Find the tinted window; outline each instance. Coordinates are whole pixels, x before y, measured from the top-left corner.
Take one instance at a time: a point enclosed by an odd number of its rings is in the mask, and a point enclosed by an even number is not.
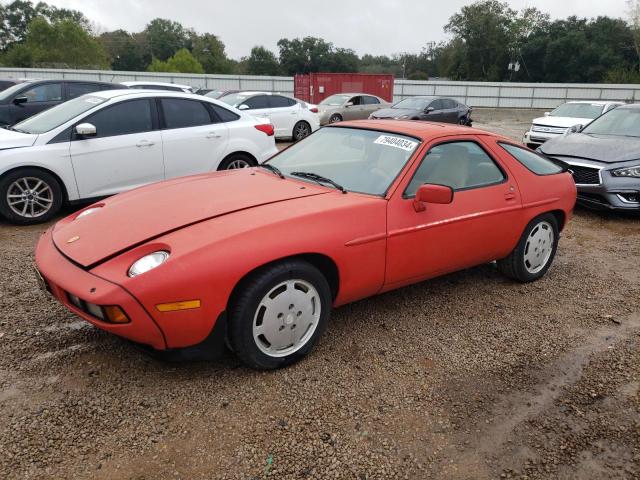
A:
[[[6,81],[0,80],[0,90],[3,90],[13,85],[15,85],[15,82],[11,81]]]
[[[509,144],[500,143],[500,146],[503,148],[528,169],[534,173],[541,175],[553,174],[562,172],[563,169],[551,161],[529,150]]]
[[[378,99],[375,97],[369,96],[365,96],[363,97],[364,101],[364,104],[372,105],[373,104],[378,104],[380,103]]]
[[[352,105],[361,105],[363,104],[363,100],[361,96],[354,96],[356,97],[352,97],[350,101],[354,104]]]
[[[451,99],[444,99],[440,101],[442,101],[445,109],[453,109],[457,108],[458,105],[456,101]]]
[[[161,102],[165,120],[165,125],[167,129],[183,128],[204,125],[212,123],[211,117],[207,108],[202,102],[182,99],[178,99],[162,98]]]
[[[34,87],[18,94],[18,97],[25,97],[28,99],[28,103],[60,101],[62,100],[62,83],[51,83],[49,84],[45,84]]]
[[[420,185],[427,183],[445,185],[457,190],[484,186],[499,183],[505,179],[504,175],[495,163],[478,144],[471,142],[452,142],[433,147],[426,155],[405,192],[405,196],[413,196]]]
[[[439,99],[438,100],[434,100],[429,106],[435,110],[441,110],[445,108],[443,102],[443,100]]]
[[[278,95],[272,95],[269,99],[271,108],[283,108],[292,106],[296,104],[296,101],[292,99]]]
[[[47,132],[66,123],[71,121],[76,117],[90,110],[107,101],[106,99],[95,96],[84,96],[60,104],[46,110],[21,122],[13,127],[28,133],[38,134]]]
[[[210,104],[210,106],[219,118],[220,118],[221,122],[229,122],[237,120],[241,117],[238,115],[224,108],[217,105]]]
[[[96,137],[105,137],[130,134],[144,132],[152,130],[152,116],[150,102],[146,99],[127,101],[105,108],[81,121],[95,125],[97,133]]]
[[[259,95],[250,98],[244,101],[241,105],[245,105],[251,109],[260,109],[269,108],[269,101],[268,96],[264,95]]]
[[[110,89],[110,87],[105,85],[84,83],[68,83],[68,98],[72,99],[88,93]]]

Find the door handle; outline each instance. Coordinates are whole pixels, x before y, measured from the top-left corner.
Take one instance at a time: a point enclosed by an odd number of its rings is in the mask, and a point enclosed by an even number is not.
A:
[[[141,140],[135,145],[138,147],[149,147],[154,145],[156,143],[145,140]]]
[[[215,132],[209,132],[206,136],[206,138],[221,138],[221,135],[219,133]]]

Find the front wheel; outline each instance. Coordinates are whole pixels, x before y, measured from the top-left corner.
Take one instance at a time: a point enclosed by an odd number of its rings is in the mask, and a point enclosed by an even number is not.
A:
[[[240,287],[240,292],[232,302],[229,319],[229,342],[234,352],[249,367],[266,370],[287,366],[301,359],[309,353],[326,327],[329,318],[332,303],[330,289],[326,279],[314,266],[302,261],[292,260],[272,266],[254,275]]]
[[[63,201],[62,189],[57,179],[47,172],[32,167],[11,172],[3,177],[0,181],[0,213],[12,223],[25,225],[45,222],[53,217],[61,208]]]
[[[329,123],[335,123],[340,122],[343,120],[341,115],[339,114],[333,114],[329,119]]]
[[[529,282],[537,280],[543,276],[551,266],[557,250],[559,235],[557,220],[552,214],[545,214],[537,217],[528,224],[518,244],[508,257],[497,262],[498,269],[507,276],[522,282]]]
[[[304,121],[300,121],[295,124],[292,135],[293,140],[297,142],[308,136],[312,133],[310,125]]]

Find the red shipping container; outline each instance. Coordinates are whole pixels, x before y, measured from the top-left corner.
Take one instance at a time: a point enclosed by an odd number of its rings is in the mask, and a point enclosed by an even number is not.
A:
[[[343,93],[366,93],[379,96],[389,102],[393,101],[394,76],[390,74],[335,73],[312,73],[308,74],[298,74],[294,76],[294,96],[299,99],[310,103],[315,104],[334,94]]]

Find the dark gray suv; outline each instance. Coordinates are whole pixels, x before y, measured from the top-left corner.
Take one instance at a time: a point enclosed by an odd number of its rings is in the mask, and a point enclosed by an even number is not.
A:
[[[12,86],[0,92],[0,126],[7,126],[15,124],[35,114],[66,101],[87,93],[125,87],[111,83],[75,80],[29,80]]]
[[[574,128],[569,133],[546,142],[538,150],[544,154],[565,164],[572,173],[578,192],[578,203],[595,209],[629,211],[640,213],[640,104],[621,106],[602,115],[583,128]]]

